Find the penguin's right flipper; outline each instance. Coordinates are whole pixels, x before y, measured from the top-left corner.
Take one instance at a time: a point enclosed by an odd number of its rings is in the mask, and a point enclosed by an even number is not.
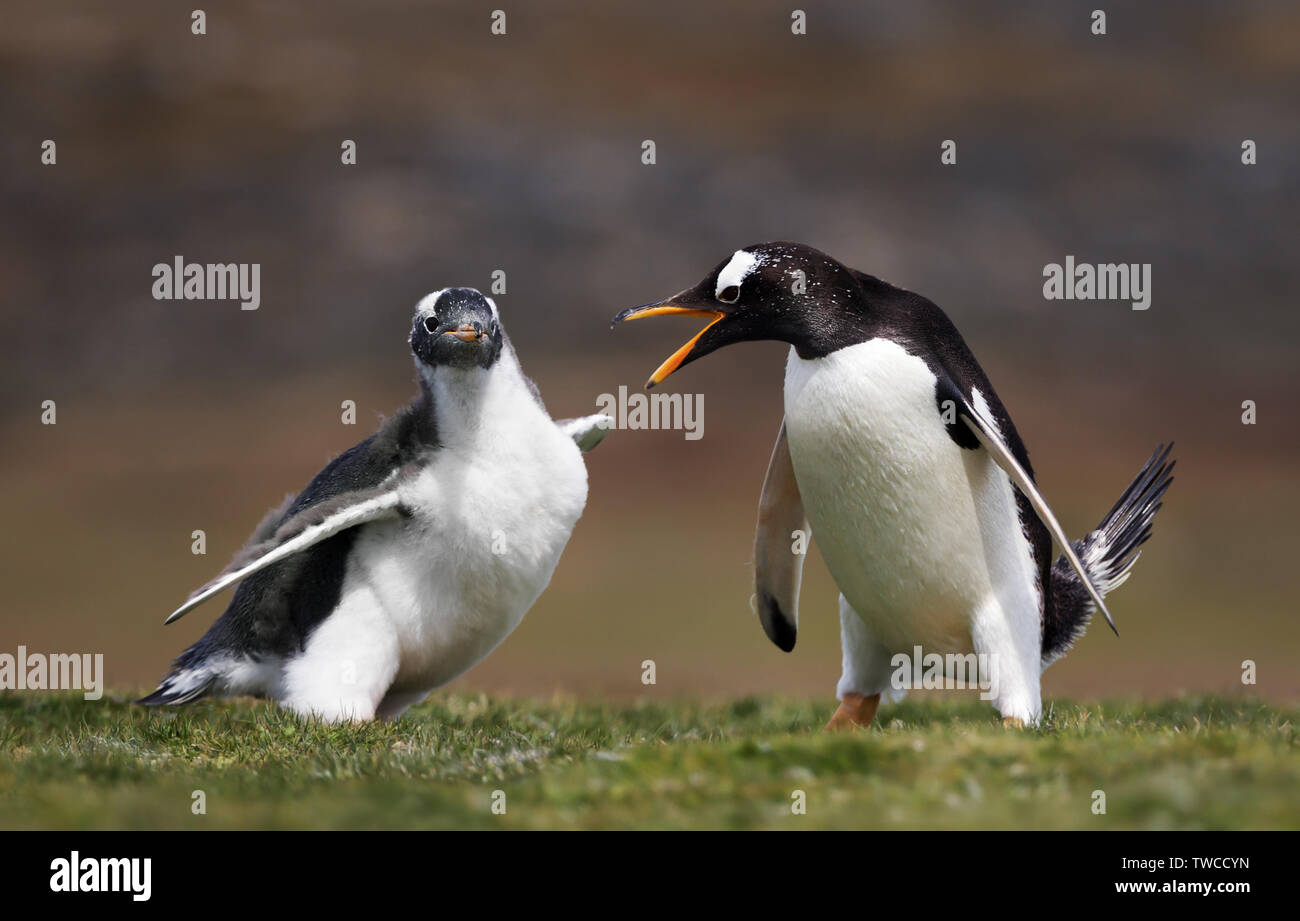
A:
[[[762,626],[769,639],[785,652],[792,651],[797,637],[798,600],[805,553],[795,553],[792,543],[795,531],[803,532],[805,548],[810,533],[789,450],[784,419],[772,453],[760,500],[754,548],[756,604]]]
[[[593,414],[588,416],[559,420],[555,423],[573,440],[584,454],[589,452],[604,439],[614,424],[614,420],[609,416],[602,414]]]
[[[273,564],[309,548],[347,529],[374,521],[401,518],[401,501],[398,489],[389,485],[397,476],[396,470],[384,488],[340,494],[296,514],[283,522],[268,540],[252,545],[240,554],[231,565],[213,580],[194,592],[164,623],[170,624],[224,589]]]

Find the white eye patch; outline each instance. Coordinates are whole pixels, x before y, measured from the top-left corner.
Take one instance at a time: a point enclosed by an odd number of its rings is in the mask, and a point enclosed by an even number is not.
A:
[[[435,312],[435,307],[439,298],[447,289],[444,288],[429,294],[422,298],[418,303],[416,307],[416,311],[419,315],[424,316],[433,315]]]
[[[728,287],[740,287],[746,277],[752,273],[759,263],[758,257],[751,253],[739,249],[733,255],[731,259],[718,275],[715,291],[715,298]]]

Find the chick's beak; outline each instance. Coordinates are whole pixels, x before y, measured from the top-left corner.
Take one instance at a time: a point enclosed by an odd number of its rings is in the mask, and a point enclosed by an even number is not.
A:
[[[444,331],[443,335],[449,335],[466,342],[476,342],[482,339],[486,335],[486,331],[481,323],[461,323],[457,328]]]
[[[665,316],[669,315],[707,318],[711,321],[693,337],[666,359],[652,374],[645,384],[645,389],[651,389],[677,370],[689,357],[700,339],[707,331],[724,318],[727,314],[719,310],[687,306],[676,302],[681,295],[677,295],[672,298],[662,301],[630,308],[621,312],[612,319],[611,326],[624,321],[656,316]]]

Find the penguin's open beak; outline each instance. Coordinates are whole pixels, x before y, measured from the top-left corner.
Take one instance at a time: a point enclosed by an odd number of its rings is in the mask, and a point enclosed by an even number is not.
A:
[[[695,348],[702,336],[728,315],[722,311],[679,303],[679,299],[689,292],[683,292],[663,301],[633,307],[621,312],[612,319],[611,326],[624,321],[648,317],[672,315],[708,318],[711,322],[664,361],[652,374],[645,384],[645,389],[651,389],[665,379],[690,359]]]

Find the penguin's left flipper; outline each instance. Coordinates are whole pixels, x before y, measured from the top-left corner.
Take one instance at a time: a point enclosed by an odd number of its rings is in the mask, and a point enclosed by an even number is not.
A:
[[[808,523],[795,475],[789,449],[784,419],[771,456],[760,500],[754,547],[755,583],[755,599],[761,624],[768,638],[783,651],[791,652],[797,639],[798,599],[805,554],[794,552],[792,544],[794,530],[809,534]]]
[[[1067,536],[1037,486],[998,434],[998,428],[965,399],[960,398],[959,418],[1028,500],[1037,515],[1061,549],[1064,556],[1078,575],[1087,592],[1117,636],[1118,631],[1100,593],[1093,584]],[[961,396],[954,386],[949,393]]]
[[[595,414],[582,417],[559,420],[556,423],[566,435],[572,438],[582,452],[587,453],[603,440],[614,425],[614,421],[610,416],[603,414]]]
[[[231,585],[275,563],[309,548],[347,529],[375,521],[401,518],[401,501],[398,490],[392,483],[397,477],[396,470],[383,488],[342,493],[325,502],[308,508],[283,522],[269,539],[250,548],[216,578],[193,593],[164,623],[168,625]],[[251,562],[243,563],[251,556]]]

